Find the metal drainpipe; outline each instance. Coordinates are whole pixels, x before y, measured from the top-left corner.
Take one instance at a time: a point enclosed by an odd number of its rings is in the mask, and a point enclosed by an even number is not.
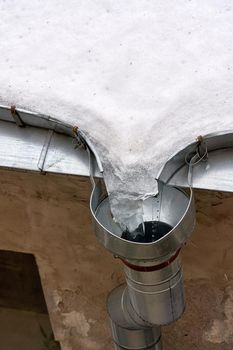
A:
[[[109,315],[111,322],[112,336],[115,348],[115,350],[122,350],[126,349],[137,350],[162,350],[161,339],[161,331],[159,326],[150,326],[138,317],[133,308],[131,304],[128,292],[128,288],[123,284],[112,291],[109,295],[107,302],[107,307]]]
[[[121,286],[115,289],[110,293],[107,304],[108,311],[111,321],[112,334],[116,349],[152,349],[161,350],[162,348],[160,325],[165,325],[175,321],[182,315],[185,307],[181,262],[179,256],[179,250],[170,259],[159,264],[155,265],[142,264],[137,266],[133,265],[125,261],[125,271],[127,286]]]
[[[95,181],[94,176],[94,158],[99,156],[80,132],[78,136],[84,144],[89,154],[91,182],[93,189],[90,200],[90,208],[94,223],[96,237],[103,246],[124,262],[127,287],[121,286],[112,291],[108,297],[107,306],[111,322],[113,340],[116,350],[162,350],[160,326],[174,322],[181,316],[185,309],[185,305],[182,270],[179,254],[182,247],[193,232],[195,224],[195,207],[193,194],[191,186],[188,193],[178,188],[159,183],[159,195],[146,199],[143,203],[143,212],[144,242],[132,240],[123,233],[120,227],[114,220],[112,216],[107,192],[103,180]],[[99,159],[100,168],[103,172],[102,166]],[[166,232],[162,229],[166,227]]]
[[[154,227],[162,222],[171,228],[158,237],[146,242],[137,242],[122,238],[122,230],[112,217],[107,193],[103,183],[100,179],[97,184],[93,181],[94,186],[90,202],[90,207],[94,221],[96,235],[98,240],[112,253],[123,261],[127,285],[115,289],[110,293],[107,304],[108,311],[111,321],[113,341],[116,349],[145,350],[153,349],[162,350],[160,326],[169,324],[177,320],[184,313],[185,305],[181,262],[179,255],[180,250],[193,231],[195,224],[195,208],[192,190],[188,193],[180,189],[160,184],[160,191],[158,196],[149,198],[143,202],[144,221],[145,227]],[[153,229],[150,233],[152,238]]]
[[[177,320],[183,314],[185,307],[182,270],[181,263],[178,251],[168,260],[156,265],[140,265],[136,266],[127,264],[124,269],[131,303],[136,313],[147,323],[153,325],[167,325]]]

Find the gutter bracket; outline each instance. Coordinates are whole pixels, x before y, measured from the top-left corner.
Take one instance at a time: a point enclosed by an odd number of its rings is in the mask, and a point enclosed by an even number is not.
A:
[[[14,105],[12,105],[10,109],[11,114],[14,120],[17,125],[17,126],[21,127],[25,127],[26,126],[22,119],[21,118],[19,113],[16,109],[16,106]]]
[[[98,167],[101,174],[103,174],[103,167],[99,156],[95,148],[95,147],[88,137],[76,126],[73,129],[74,136],[77,143],[76,147],[83,148],[87,151],[89,160],[89,167],[91,182],[94,189],[95,185],[94,178],[95,170],[95,166],[94,161],[96,161]]]
[[[204,140],[203,136],[198,136],[197,139],[197,143],[196,148],[194,154],[193,152],[191,153],[186,154],[185,158],[185,162],[188,166],[188,177],[187,182],[190,188],[191,186],[192,188],[193,178],[193,170],[194,166],[201,162],[207,162],[208,160],[208,151],[206,143]]]
[[[40,154],[37,166],[40,171],[45,174],[47,172],[43,170],[45,169],[44,168],[46,159],[49,148],[52,138],[54,132],[53,130],[49,130],[46,137]]]

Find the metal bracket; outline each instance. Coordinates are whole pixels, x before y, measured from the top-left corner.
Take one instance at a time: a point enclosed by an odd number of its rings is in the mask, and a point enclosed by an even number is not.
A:
[[[192,187],[193,175],[193,167],[202,161],[208,161],[208,151],[207,146],[202,136],[199,136],[198,135],[196,148],[194,154],[192,151],[191,155],[189,152],[185,157],[185,161],[188,166],[188,179],[187,181],[189,186]]]
[[[87,152],[89,157],[90,176],[93,187],[94,185],[94,159],[95,159],[98,166],[100,172],[103,173],[103,169],[101,161],[98,154],[95,149],[94,145],[92,143],[81,130],[78,129],[78,127],[73,127],[73,131],[75,138],[77,141],[77,146],[86,149]]]
[[[39,170],[43,173],[45,173],[44,168],[46,158],[48,151],[52,138],[54,132],[53,130],[49,130],[46,137],[45,141],[42,148],[38,163],[37,165]]]
[[[12,116],[14,120],[17,125],[17,126],[21,127],[25,127],[25,123],[22,120],[19,113],[16,109],[16,106],[14,105],[12,105],[10,109],[11,113]]]

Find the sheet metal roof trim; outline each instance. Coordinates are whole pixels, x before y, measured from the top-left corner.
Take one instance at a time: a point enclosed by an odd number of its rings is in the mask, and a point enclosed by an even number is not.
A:
[[[8,106],[0,105],[0,123],[2,123],[2,128],[0,128],[0,145],[1,139],[5,138],[0,149],[0,168],[17,169],[31,171],[52,172],[62,174],[70,174],[80,176],[90,176],[88,155],[86,151],[81,149],[75,149],[74,142],[73,126],[64,123],[48,116],[32,112],[22,109],[16,109],[17,115],[28,128],[22,128],[16,127],[17,121],[12,112],[12,107]],[[193,168],[193,182],[192,187],[214,190],[233,192],[233,130],[209,134],[202,137],[208,151],[208,162],[201,162]],[[185,157],[195,151],[198,143],[194,141],[171,156],[161,170],[156,178],[166,183],[176,186],[188,186],[187,180],[188,174],[188,166],[185,161]],[[98,167],[95,163],[95,177],[102,177],[102,171],[101,162]],[[97,160],[99,156],[95,153]],[[90,143],[90,148],[94,147]]]
[[[73,126],[62,122],[52,117],[37,113],[25,110],[20,108],[16,108],[16,110],[24,124],[28,126],[38,127],[41,128],[54,130],[54,131],[59,133],[63,133],[67,135],[72,136],[73,132]],[[9,106],[1,105],[0,103],[0,120],[9,122],[16,123],[15,119],[13,118],[12,111],[12,107],[16,107],[14,106]]]
[[[208,156],[205,161],[201,161],[192,167],[192,188],[215,190],[233,192],[233,129],[216,133],[212,133],[202,136],[202,139],[207,151]],[[197,146],[197,140],[172,155],[160,171],[158,178],[162,181],[171,185],[176,186],[189,187],[188,178],[189,166],[185,160],[187,155],[195,153]]]
[[[82,176],[90,176],[89,161],[88,155],[86,151],[78,146],[78,142],[75,141],[75,136],[73,126],[61,122],[51,117],[17,108],[8,106],[0,105],[0,168],[28,171],[52,172],[62,174]],[[102,177],[102,166],[98,156],[92,144],[81,131],[80,133],[85,142],[96,156],[97,161],[94,165],[94,173],[96,177]]]

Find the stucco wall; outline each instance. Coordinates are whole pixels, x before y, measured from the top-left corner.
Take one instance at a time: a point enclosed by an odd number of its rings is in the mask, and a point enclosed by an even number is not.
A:
[[[112,350],[110,331],[105,306],[105,301],[108,293],[111,289],[124,281],[121,263],[97,243],[92,228],[89,206],[90,185],[88,179],[68,176],[46,175],[0,170],[0,249],[34,253],[36,258],[55,336],[60,342],[64,350]],[[182,253],[184,265],[187,302],[187,308],[184,316],[176,323],[163,329],[164,350],[184,350],[189,349],[212,350],[216,349],[231,350],[233,345],[233,271],[233,196],[229,194],[198,191],[196,195],[198,214],[198,223],[196,231]]]

